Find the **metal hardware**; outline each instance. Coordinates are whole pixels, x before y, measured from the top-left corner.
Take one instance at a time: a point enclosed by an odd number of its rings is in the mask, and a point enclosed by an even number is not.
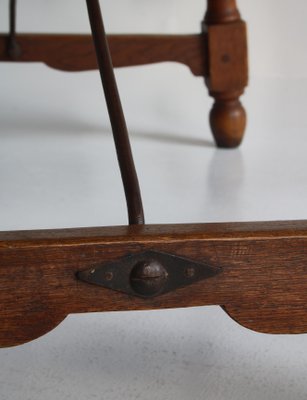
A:
[[[115,145],[125,193],[128,211],[129,225],[138,224],[145,224],[141,194],[131,149],[128,132],[123,111],[115,77],[108,43],[105,31],[100,7],[99,0],[86,0],[88,12],[97,59],[106,101],[112,128]]]
[[[131,255],[109,263],[94,266],[87,270],[78,272],[77,278],[85,282],[125,293],[131,295],[142,297],[154,297],[211,277],[219,273],[222,269],[198,262],[175,255],[153,251],[147,252]]]
[[[16,39],[16,4],[17,0],[10,0],[9,15],[9,22],[10,30],[9,34],[7,51],[9,56],[12,60],[17,60],[21,55],[21,50],[19,45]]]
[[[163,265],[154,259],[137,263],[133,268],[130,275],[130,283],[133,290],[137,293],[144,296],[153,296],[159,294],[162,289],[166,283],[168,278],[168,274]]]

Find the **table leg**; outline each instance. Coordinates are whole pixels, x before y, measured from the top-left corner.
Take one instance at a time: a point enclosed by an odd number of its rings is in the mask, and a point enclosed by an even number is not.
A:
[[[207,0],[207,10],[204,21],[203,28],[208,35],[207,49],[208,59],[208,75],[206,79],[206,83],[210,94],[215,100],[213,107],[210,113],[210,125],[218,147],[230,148],[236,147],[241,143],[244,133],[246,125],[246,113],[239,99],[242,94],[247,83],[247,56],[246,33],[246,25],[241,19],[240,14],[236,5],[236,0]]]

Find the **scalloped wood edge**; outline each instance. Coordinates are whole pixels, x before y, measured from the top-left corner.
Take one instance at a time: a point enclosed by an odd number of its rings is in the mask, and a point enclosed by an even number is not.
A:
[[[176,225],[151,225],[123,227],[90,228],[59,230],[6,232],[0,233],[0,346],[5,347],[18,345],[34,339],[48,332],[61,322],[68,314],[90,312],[140,310],[215,305],[221,305],[239,323],[253,330],[270,333],[307,333],[307,221],[282,222]],[[222,269],[221,273],[211,278],[154,298],[144,299],[87,284],[77,280],[76,273],[99,263],[115,260],[129,254],[137,253],[146,250],[161,251],[189,258],[199,262],[205,262]]]

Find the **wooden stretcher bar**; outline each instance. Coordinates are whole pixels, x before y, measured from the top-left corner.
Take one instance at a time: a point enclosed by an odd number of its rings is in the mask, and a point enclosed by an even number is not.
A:
[[[138,310],[219,305],[240,324],[257,331],[269,333],[307,333],[307,221],[280,222],[183,225],[140,225],[120,227],[14,232],[0,233],[0,346],[14,346],[34,339],[50,331],[69,314],[89,312]],[[99,265],[112,262],[128,255],[138,254],[148,250],[168,253],[219,268],[221,273],[209,278],[156,297],[143,298],[86,283],[77,279],[77,273]]]
[[[132,34],[128,35],[107,35],[114,67],[119,67],[136,66],[164,62],[176,62],[184,64],[188,66],[194,75],[199,76],[205,76],[206,68],[205,57],[206,59],[205,34],[185,35],[139,35]],[[0,34],[0,61],[17,62],[41,62],[51,67],[59,70],[72,72],[76,71],[97,70],[98,66],[95,50],[93,44],[93,40],[91,35],[83,34],[16,34],[16,40],[20,47],[21,51],[20,57],[14,61],[9,56],[7,52],[8,34]]]
[[[130,227],[89,228],[43,231],[0,232],[0,347],[15,346],[37,338],[53,329],[70,314],[90,312],[140,310],[216,305],[222,306],[231,317],[245,327],[265,333],[307,333],[307,221],[174,225],[145,225],[140,192],[131,154],[128,135],[113,72],[111,56],[115,67],[170,61],[185,63],[196,76],[203,76],[215,102],[210,114],[211,127],[218,145],[224,147],[235,147],[241,142],[247,117],[239,99],[247,83],[247,62],[246,25],[241,19],[234,0],[209,0],[202,33],[197,35],[111,35],[106,39],[98,0],[86,0],[92,29],[92,35],[67,35],[15,34],[15,0],[10,0],[10,35],[0,35],[0,61],[41,62],[59,70],[74,71],[99,69],[106,97],[126,195]]]

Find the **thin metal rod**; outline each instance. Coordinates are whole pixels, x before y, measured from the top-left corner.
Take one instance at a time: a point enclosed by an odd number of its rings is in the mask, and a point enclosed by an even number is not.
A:
[[[10,0],[10,19],[9,23],[10,31],[10,35],[11,37],[15,35],[16,29],[16,0]]]
[[[16,37],[16,8],[17,0],[10,0],[9,9],[9,30],[8,53],[10,57],[11,58],[15,60],[19,58],[21,54],[21,50],[20,47],[17,42]]]
[[[127,128],[116,83],[108,42],[106,36],[100,7],[99,0],[86,0],[91,28],[103,87],[104,91],[113,133],[117,154],[120,169],[126,197],[129,220],[129,225],[138,224],[144,224],[144,216],[141,195],[137,176],[132,154]]]

